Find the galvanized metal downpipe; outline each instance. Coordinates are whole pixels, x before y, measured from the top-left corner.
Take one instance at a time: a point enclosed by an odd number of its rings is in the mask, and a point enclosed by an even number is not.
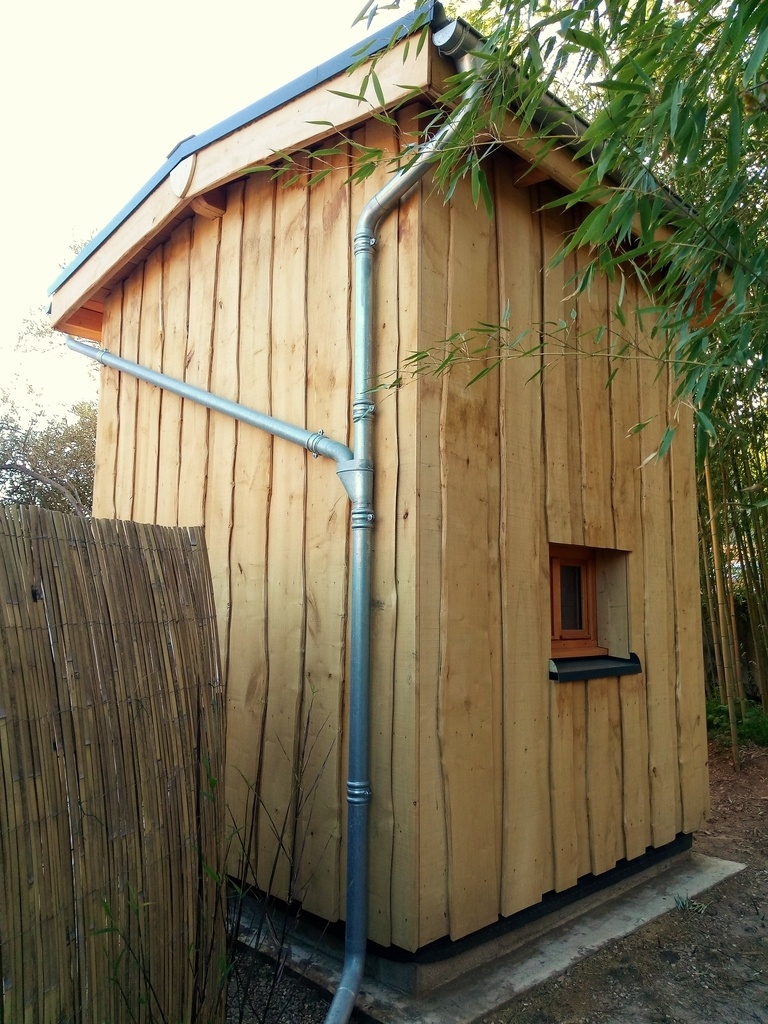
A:
[[[418,158],[391,178],[365,206],[357,222],[354,243],[355,281],[354,334],[353,460],[339,465],[337,471],[352,501],[352,547],[350,571],[350,670],[347,859],[345,954],[341,978],[324,1024],[347,1024],[355,1005],[363,975],[367,941],[368,809],[371,797],[369,774],[370,611],[371,603],[371,534],[374,521],[373,498],[373,418],[375,410],[371,395],[375,385],[373,342],[374,247],[379,224],[428,170],[437,154],[450,143],[463,119],[462,105],[433,138],[421,147]],[[477,69],[483,58],[472,54],[483,44],[478,34],[458,19],[433,31],[433,40],[442,53],[453,58],[460,73]],[[473,78],[464,95],[464,101],[471,99],[481,88],[481,83]]]
[[[257,411],[162,373],[115,355],[102,348],[67,337],[67,346],[72,350],[113,368],[189,400],[303,447],[316,456],[323,456],[333,459],[339,466],[353,459],[352,452],[347,446],[324,435],[322,430],[311,432]]]

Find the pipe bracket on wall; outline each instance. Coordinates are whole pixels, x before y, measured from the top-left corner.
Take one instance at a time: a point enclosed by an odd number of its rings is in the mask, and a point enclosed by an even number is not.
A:
[[[370,418],[375,414],[376,408],[374,404],[367,400],[358,400],[353,403],[352,410],[354,422],[359,422],[364,419]]]

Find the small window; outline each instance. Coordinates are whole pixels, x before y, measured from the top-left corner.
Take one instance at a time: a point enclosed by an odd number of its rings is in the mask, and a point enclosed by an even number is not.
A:
[[[598,643],[596,562],[595,552],[588,548],[557,545],[551,545],[550,550],[551,603],[551,636],[553,657],[584,657],[606,655],[609,649]]]

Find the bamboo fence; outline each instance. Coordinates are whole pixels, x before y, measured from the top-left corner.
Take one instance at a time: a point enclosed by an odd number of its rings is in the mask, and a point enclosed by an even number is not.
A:
[[[72,1021],[213,1022],[222,1020],[224,930],[219,869],[222,862],[223,804],[215,783],[223,773],[224,711],[211,584],[203,531],[69,517],[36,509],[0,506],[0,967],[2,981],[1,1021],[61,1024]]]

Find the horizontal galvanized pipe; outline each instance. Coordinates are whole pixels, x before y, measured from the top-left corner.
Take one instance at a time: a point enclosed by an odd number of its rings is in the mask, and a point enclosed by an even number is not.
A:
[[[327,457],[340,464],[353,460],[353,453],[347,446],[324,435],[323,430],[311,432],[212,393],[206,390],[112,354],[105,349],[68,337],[67,344],[70,349],[117,370],[223,414],[307,449],[314,455]]]

